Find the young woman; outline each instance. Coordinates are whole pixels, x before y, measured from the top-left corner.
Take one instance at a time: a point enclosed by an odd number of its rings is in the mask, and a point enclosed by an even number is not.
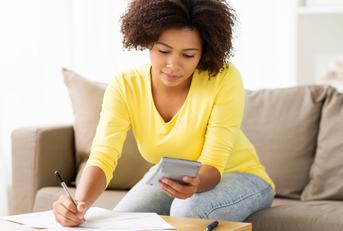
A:
[[[244,106],[244,90],[239,72],[233,65],[227,62],[232,50],[232,29],[234,22],[234,13],[224,0],[133,0],[122,18],[122,32],[124,36],[124,47],[149,50],[151,64],[125,72],[113,79],[105,92],[101,115],[87,165],[83,173],[75,196],[78,201],[77,207],[67,198],[62,196],[52,205],[57,222],[65,226],[75,226],[81,224],[86,211],[104,190],[109,182],[120,155],[127,131],[131,128],[141,153],[146,160],[156,165],[162,156],[201,161],[202,166],[197,177],[187,177],[182,178],[188,185],[182,185],[169,179],[163,179],[158,187],[149,186],[144,182],[154,169],[148,172],[127,194],[114,209],[115,211],[148,212],[174,216],[187,216],[212,219],[242,221],[254,212],[270,206],[274,195],[274,184],[259,161],[256,151],[240,129]]]

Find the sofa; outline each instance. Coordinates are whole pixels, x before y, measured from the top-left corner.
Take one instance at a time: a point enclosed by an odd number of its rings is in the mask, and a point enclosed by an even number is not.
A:
[[[313,85],[274,89],[267,89],[252,91],[246,90],[245,112],[242,125],[242,129],[255,147],[264,166],[276,184],[276,195],[271,208],[259,211],[247,218],[245,222],[253,223],[253,231],[320,231],[327,230],[334,231],[343,230],[343,94],[329,86]],[[12,132],[12,187],[10,193],[10,213],[14,214],[51,209],[52,202],[64,193],[53,175],[54,170],[59,170],[73,193],[89,153],[99,117],[102,99],[106,84],[93,82],[72,71],[64,69],[63,74],[64,81],[69,93],[75,118],[73,124],[57,125],[47,125],[19,128]],[[132,133],[129,130],[114,176],[107,189],[95,203],[95,206],[111,209],[144,174],[151,166],[140,155]]]

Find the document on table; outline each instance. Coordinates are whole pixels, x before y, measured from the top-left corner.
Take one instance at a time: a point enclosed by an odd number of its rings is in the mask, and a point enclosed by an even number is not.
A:
[[[104,230],[140,231],[149,230],[176,230],[176,228],[170,225],[155,213],[129,213],[117,212],[97,207],[91,207],[87,212],[85,216],[86,222],[77,227],[63,227],[55,221],[55,219],[52,210],[41,212],[1,217],[0,218],[1,219],[10,221],[36,228],[46,228],[49,230],[69,230],[73,231]]]

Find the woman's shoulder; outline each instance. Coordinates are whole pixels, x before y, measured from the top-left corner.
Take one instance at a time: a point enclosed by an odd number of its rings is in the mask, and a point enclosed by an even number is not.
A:
[[[117,80],[122,81],[129,82],[144,78],[149,75],[150,68],[150,64],[144,64],[142,65],[124,70],[116,74],[115,77]]]
[[[239,71],[234,64],[230,63],[226,63],[217,75],[216,77],[220,78],[218,79],[223,79],[223,81],[230,81],[237,80],[241,79],[241,76]]]
[[[144,85],[147,80],[149,76],[150,70],[150,66],[149,64],[145,64],[136,67],[127,69],[120,72],[114,75],[114,77],[112,80],[112,84],[116,85],[120,88],[122,89],[127,88],[142,88],[140,87]]]

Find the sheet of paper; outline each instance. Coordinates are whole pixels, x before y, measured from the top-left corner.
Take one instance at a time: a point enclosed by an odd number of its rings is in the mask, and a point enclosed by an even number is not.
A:
[[[3,219],[15,222],[37,228],[46,228],[57,231],[62,230],[86,231],[91,230],[117,230],[115,231],[124,230],[139,231],[148,230],[175,230],[175,228],[166,222],[159,216],[155,213],[125,213],[113,212],[113,211],[96,207],[91,207],[87,212],[85,216],[86,222],[78,227],[69,228],[63,227],[55,221],[52,210],[41,212],[24,214],[11,216],[1,217]]]

